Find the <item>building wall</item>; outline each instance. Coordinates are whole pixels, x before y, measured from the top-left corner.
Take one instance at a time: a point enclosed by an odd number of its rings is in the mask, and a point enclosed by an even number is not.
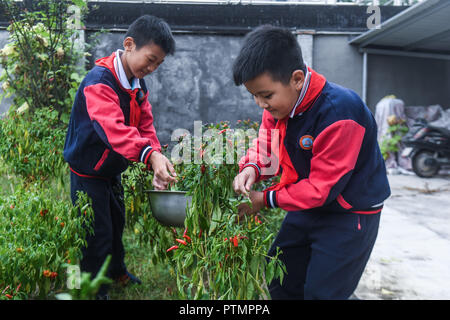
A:
[[[168,58],[157,71],[146,78],[155,117],[155,125],[162,143],[170,143],[172,131],[180,127],[193,132],[193,121],[212,122],[227,120],[233,123],[240,119],[260,120],[262,113],[244,87],[235,87],[231,72],[232,64],[239,50],[244,35],[250,28],[262,23],[270,23],[290,28],[297,33],[297,39],[302,47],[305,61],[329,80],[349,88],[362,96],[362,85],[363,59],[357,48],[348,44],[349,35],[365,31],[365,7],[355,6],[342,7],[332,6],[206,6],[160,5],[148,3],[144,5],[102,2],[97,4],[102,8],[91,11],[87,23],[89,27],[86,36],[90,36],[90,32],[104,26],[110,30],[100,35],[98,43],[92,51],[92,62],[122,47],[122,42],[126,26],[136,17],[145,13],[155,13],[168,21],[173,28],[177,45],[176,55]],[[423,105],[440,104],[445,108],[450,107],[450,61],[445,61],[369,55],[368,74],[367,103],[372,112],[380,99],[389,94],[393,94],[404,100],[407,105]],[[12,99],[4,99],[0,104],[0,114],[9,108]],[[0,31],[0,48],[6,43],[8,33],[4,29]],[[390,7],[383,11],[383,19],[387,19],[401,9],[390,12]],[[124,6],[129,9],[124,13]]]
[[[145,79],[150,92],[150,99],[155,117],[155,125],[162,143],[169,143],[174,129],[183,128],[193,132],[194,121],[209,123],[228,120],[233,124],[240,119],[251,119],[258,122],[261,118],[262,111],[254,102],[244,86],[236,87],[233,82],[231,70],[233,61],[238,53],[243,37],[239,35],[192,34],[175,34],[177,49],[176,54],[167,58],[157,71]],[[393,94],[404,101],[406,105],[428,105],[439,104],[445,108],[450,107],[450,62],[441,60],[369,55],[368,64],[368,81],[367,104],[374,113],[377,102],[387,95]],[[353,90],[360,95],[362,94],[362,56],[355,47],[348,45],[348,34],[325,34],[307,35],[299,34],[298,40],[302,47],[306,62],[329,80]],[[92,52],[92,60],[108,55],[122,46],[124,32],[109,32],[101,34],[97,45]],[[0,103],[0,113],[6,111],[12,102],[9,97]],[[3,47],[7,39],[7,31],[0,31],[0,46]]]
[[[164,143],[168,143],[171,139],[172,132],[178,128],[184,128],[193,133],[194,121],[201,121],[205,123],[212,123],[228,120],[233,124],[240,119],[251,119],[257,121],[261,120],[262,110],[254,102],[244,86],[236,87],[232,78],[232,64],[240,48],[242,37],[236,36],[204,35],[184,35],[175,35],[176,47],[176,55],[166,57],[164,63],[152,74],[144,78],[150,92],[149,99],[152,105],[155,118],[155,124],[160,140]],[[108,55],[122,46],[124,33],[110,33],[101,35],[100,46],[96,47],[92,54],[93,60]]]
[[[0,102],[0,116],[6,111],[7,111],[12,102],[12,98],[11,97],[9,98],[3,98]],[[4,46],[7,42],[9,33],[6,31],[0,31],[0,49],[4,47]],[[3,90],[1,87],[2,83],[0,83],[0,94],[3,94]],[[0,73],[3,72],[3,69],[1,65],[0,66]]]
[[[450,61],[442,60],[379,55],[368,55],[368,92],[367,98],[369,106],[372,108],[376,107],[377,102],[387,95],[393,94],[398,98],[403,100],[407,106],[426,106],[438,104],[446,109],[450,107],[450,89],[449,85],[450,77]]]
[[[327,79],[340,85],[351,89],[361,96],[362,92],[362,56],[355,47],[348,45],[348,35],[316,35],[314,38],[314,46],[313,55],[314,59],[313,66],[316,71],[324,75]]]

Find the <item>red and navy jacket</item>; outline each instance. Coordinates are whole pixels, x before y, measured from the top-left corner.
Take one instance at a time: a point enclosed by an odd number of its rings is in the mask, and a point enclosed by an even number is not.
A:
[[[126,170],[130,161],[147,163],[151,153],[155,151],[160,151],[161,147],[153,123],[152,108],[148,100],[148,92],[144,80],[139,79],[141,88],[132,90],[124,88],[121,84],[114,68],[115,53],[109,56],[96,61],[96,65],[86,76],[81,83],[76,95],[72,109],[64,150],[64,158],[73,172],[81,176],[92,177],[113,177]]]
[[[265,205],[270,208],[279,207],[287,211],[340,211],[367,214],[380,213],[384,200],[390,196],[390,190],[385,165],[377,140],[377,125],[371,112],[355,92],[328,81],[322,76],[309,68],[299,100],[290,116],[278,121],[264,110],[259,134],[253,145],[239,163],[240,171],[249,166],[254,167],[257,173],[257,181],[282,173],[280,183],[264,190]],[[279,129],[280,143],[277,159],[279,163],[278,171],[274,174],[267,174],[264,169],[271,165],[268,159],[270,155],[270,146],[272,129]],[[268,149],[259,146],[268,144]]]

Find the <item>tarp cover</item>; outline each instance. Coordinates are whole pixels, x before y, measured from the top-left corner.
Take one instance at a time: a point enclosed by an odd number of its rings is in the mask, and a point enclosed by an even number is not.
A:
[[[391,138],[389,131],[388,133],[389,125],[388,121],[390,117],[394,116],[398,119],[406,120],[406,125],[410,128],[416,119],[423,118],[433,126],[444,127],[450,130],[450,109],[444,110],[440,105],[420,106],[405,106],[404,101],[393,96],[387,96],[379,101],[375,109],[375,118],[378,128],[378,141],[381,147],[383,140]],[[397,154],[390,153],[388,158],[386,160],[386,166],[389,173],[415,174],[412,172],[411,159],[401,157],[402,151],[405,147],[401,142]]]

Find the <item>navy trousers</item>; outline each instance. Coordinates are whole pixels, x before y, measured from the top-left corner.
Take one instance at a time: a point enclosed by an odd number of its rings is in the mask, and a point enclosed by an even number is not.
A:
[[[346,213],[297,211],[287,213],[279,232],[269,252],[269,256],[275,256],[277,246],[282,252],[279,257],[285,264],[287,272],[281,284],[279,279],[274,279],[269,285],[269,291],[272,299],[279,299],[288,300],[292,299],[311,300],[315,299],[324,300],[341,300],[348,299],[356,288],[365,268],[377,236],[380,218],[380,214],[362,214]]]
[[[72,201],[75,205],[77,191],[85,191],[91,199],[94,213],[94,234],[87,236],[87,246],[81,249],[83,256],[80,262],[80,268],[82,272],[90,272],[93,279],[103,264],[108,254],[112,254],[112,257],[107,276],[113,278],[125,274],[126,268],[124,261],[124,249],[122,241],[122,236],[125,224],[124,190],[121,184],[120,176],[109,179],[91,178],[81,177],[71,172],[71,195]],[[105,291],[107,287],[102,287],[101,291]]]

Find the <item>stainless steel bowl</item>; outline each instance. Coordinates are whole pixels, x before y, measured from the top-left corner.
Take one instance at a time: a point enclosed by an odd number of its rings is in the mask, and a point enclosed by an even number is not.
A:
[[[187,195],[187,192],[179,191],[157,190],[147,190],[147,191],[152,213],[159,222],[164,225],[174,227],[184,227],[184,223],[186,215],[186,206],[191,203],[192,197]]]

